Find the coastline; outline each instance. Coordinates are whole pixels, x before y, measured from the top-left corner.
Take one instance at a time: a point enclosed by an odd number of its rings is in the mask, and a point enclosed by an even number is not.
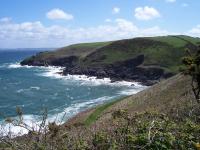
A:
[[[121,84],[119,83],[129,86],[139,86],[137,85],[146,86],[150,86],[154,84],[155,84],[161,80],[155,80],[155,82],[151,82],[144,81],[146,82],[134,80],[127,78],[122,79],[111,77],[99,75],[95,76],[91,75],[90,73],[86,74],[68,74],[65,72],[64,74],[66,67],[60,66],[55,66],[51,65],[47,66],[43,66],[27,65],[22,65],[18,62],[17,62],[13,64],[11,64],[7,67],[10,68],[18,68],[22,67],[29,68],[37,67],[47,69],[52,70],[52,75],[53,73],[55,77],[57,73],[57,78],[67,77],[68,78],[72,78],[76,80],[86,80],[90,81],[97,80],[104,82],[106,82],[114,85]],[[49,75],[45,75],[47,76],[51,76],[50,73]]]
[[[115,83],[123,82],[132,83],[131,85],[135,86],[134,85],[134,83],[140,84],[144,86],[151,86],[159,82],[160,82],[161,79],[150,80],[144,79],[145,80],[139,79],[135,79],[135,80],[129,77],[124,76],[123,78],[117,77],[115,75],[111,75],[103,73],[98,71],[99,69],[95,71],[96,70],[88,71],[84,71],[80,69],[81,70],[76,70],[75,72],[67,70],[67,67],[59,66],[49,65],[47,66],[43,65],[39,66],[35,65],[27,65],[17,64],[23,67],[31,68],[34,67],[51,68],[57,68],[59,69],[56,73],[64,77],[69,76],[77,76],[77,78],[84,79],[82,78],[86,79],[87,78],[89,80],[106,80],[106,82]],[[168,75],[171,76],[171,75],[172,74]],[[102,70],[101,68],[100,70]]]
[[[63,69],[62,67],[52,66],[44,67],[46,66],[39,66],[41,67],[35,66],[22,66],[18,63],[6,63],[8,64],[3,64],[2,68],[3,67],[12,70],[20,71],[20,69],[35,70],[44,70],[44,71],[40,73],[36,72],[37,77],[38,76],[42,76],[50,78],[57,79],[58,81],[63,80],[69,81],[70,80],[80,81],[82,85],[95,86],[103,85],[106,86],[126,87],[131,87],[129,88],[125,88],[127,89],[119,92],[121,93],[116,93],[116,95],[123,95],[125,96],[134,94],[142,90],[146,87],[137,82],[119,81],[112,82],[111,79],[107,78],[98,79],[97,77],[93,77],[84,75],[69,75],[65,76],[60,73]],[[85,114],[85,112],[90,112],[97,107],[98,107],[107,103],[109,103],[108,101],[113,101],[117,99],[117,97],[113,97],[112,100],[109,98],[111,97],[107,97],[103,96],[105,97],[99,97],[102,99],[90,99],[89,98],[87,102],[84,101],[80,103],[80,107],[83,107],[83,105],[90,105],[93,107],[89,107],[74,114],[69,119],[69,121],[78,115],[83,114]],[[33,86],[29,89],[26,89],[26,91],[39,91],[43,88],[39,87]],[[23,94],[24,91],[22,91],[23,89],[18,92],[18,94]],[[19,129],[18,131],[17,129],[12,132],[18,133]],[[79,107],[79,102],[77,106],[73,105],[73,107]],[[51,116],[47,119],[53,120]],[[29,117],[25,120],[29,122],[29,121]],[[64,125],[67,122],[63,122]],[[31,121],[34,117],[34,116],[30,118],[32,118]],[[25,117],[26,119],[26,113],[25,115],[24,113]],[[70,110],[72,109],[74,108],[70,108]],[[36,123],[39,123],[39,119],[38,122]],[[23,133],[26,134],[26,133],[27,132]],[[131,90],[126,90],[129,89]]]

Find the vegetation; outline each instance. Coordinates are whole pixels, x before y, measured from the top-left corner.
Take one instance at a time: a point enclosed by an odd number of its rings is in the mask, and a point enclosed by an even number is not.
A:
[[[193,92],[198,103],[200,103],[200,46],[198,50],[196,53],[192,55],[188,49],[189,56],[183,58],[183,62],[186,66],[185,73],[186,74],[190,75],[192,78],[192,84],[191,82]]]
[[[100,116],[101,114],[102,116],[103,111],[107,109],[109,107],[120,101],[124,99],[125,98],[121,98],[121,99],[116,100],[102,105],[97,107],[96,109],[95,107],[95,111],[87,117],[87,118],[84,122],[84,124],[88,126],[95,122]]]
[[[111,64],[117,61],[123,61],[137,56],[140,54],[144,54],[145,58],[143,65],[146,66],[158,66],[163,68],[167,71],[175,73],[179,72],[179,68],[182,64],[181,59],[186,54],[184,50],[182,49],[191,47],[192,51],[192,52],[196,50],[196,45],[200,42],[200,38],[195,38],[184,36],[164,36],[162,37],[139,38],[130,39],[126,40],[116,41],[110,44],[100,48],[86,57],[84,61],[91,65],[106,64]]]
[[[166,115],[162,114],[150,113],[147,112],[130,116],[127,114],[125,110],[119,110],[113,114],[114,119],[113,122],[114,126],[111,131],[98,132],[94,137],[95,147],[102,149],[160,149],[195,149],[197,144],[199,140],[200,132],[200,126],[190,120],[179,123],[169,119]]]
[[[40,53],[37,55],[38,59],[43,59],[54,58],[58,58],[68,56],[77,56],[81,57],[81,58],[86,56],[94,51],[98,48],[108,45],[108,44],[112,42],[97,42],[95,43],[84,43],[71,45],[66,47],[60,48],[55,51],[45,52]]]
[[[49,123],[45,128],[47,132],[43,133],[35,132],[29,132],[29,134],[21,139],[11,140],[5,139],[1,139],[2,144],[1,147],[5,147],[15,149],[36,149],[40,150],[73,149],[79,150],[96,149],[104,150],[111,149],[128,149],[140,149],[138,150],[145,149],[147,150],[152,149],[164,150],[171,149],[194,149],[194,150],[199,148],[200,132],[200,124],[197,120],[193,120],[192,116],[181,121],[179,120],[175,121],[164,114],[159,114],[154,112],[150,112],[136,113],[130,117],[126,110],[119,109],[112,113],[111,128],[103,128],[98,131],[86,128],[87,132],[83,131],[82,135],[79,129],[79,135],[72,135],[59,126],[54,123]]]

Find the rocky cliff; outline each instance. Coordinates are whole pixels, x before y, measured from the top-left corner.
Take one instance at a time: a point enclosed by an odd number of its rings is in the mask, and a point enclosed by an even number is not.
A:
[[[200,39],[186,36],[165,36],[161,37],[138,38],[123,40],[110,42],[88,43],[72,45],[67,47],[62,48],[52,52],[42,52],[35,55],[22,61],[20,65],[47,66],[51,65],[54,66],[60,66],[65,67],[63,74],[64,75],[70,74],[95,76],[99,78],[109,77],[114,81],[119,80],[138,81],[146,85],[151,85],[155,83],[164,78],[170,77],[178,72],[181,65],[181,59],[185,54],[185,49],[189,48],[193,51],[196,51],[197,46],[200,42]]]

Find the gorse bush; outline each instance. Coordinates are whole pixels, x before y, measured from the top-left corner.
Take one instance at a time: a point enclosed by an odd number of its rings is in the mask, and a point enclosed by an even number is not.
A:
[[[200,125],[198,125],[190,120],[185,121],[181,123],[180,122],[176,122],[170,119],[165,115],[163,114],[149,113],[145,112],[147,113],[137,114],[131,117],[122,115],[120,119],[118,121],[118,126],[115,131],[114,129],[115,136],[110,137],[110,138],[114,137],[118,144],[120,150],[121,149],[162,149],[195,149],[195,144],[199,142],[200,138]],[[125,124],[123,123],[126,122]]]
[[[34,130],[34,132],[30,132],[26,135],[20,137],[12,138],[8,138],[7,136],[1,137],[0,142],[0,148],[10,148],[16,150],[22,149],[31,150],[66,150],[70,149],[75,150],[87,150],[91,149],[106,150],[117,150],[119,149],[124,150],[141,149],[145,150],[154,149],[160,150],[175,149],[197,149],[199,145],[198,143],[200,140],[200,122],[195,122],[192,118],[188,117],[181,121],[177,121],[173,119],[170,119],[167,115],[154,112],[135,113],[134,115],[131,115],[125,110],[120,109],[113,112],[112,115],[112,119],[110,122],[110,128],[102,128],[98,130],[94,130],[94,128],[81,126],[75,127],[73,132],[68,128],[63,125],[57,125],[55,122],[44,125],[41,133],[39,130]],[[24,121],[20,119],[21,123]],[[8,122],[12,122],[12,119]]]
[[[186,66],[186,70],[185,68],[184,73],[191,76],[192,78],[192,82],[191,84],[193,92],[198,103],[200,103],[200,47],[199,45],[197,52],[195,54],[191,54],[189,49],[188,51],[187,49],[188,55],[188,56],[183,58],[182,60],[183,64]]]

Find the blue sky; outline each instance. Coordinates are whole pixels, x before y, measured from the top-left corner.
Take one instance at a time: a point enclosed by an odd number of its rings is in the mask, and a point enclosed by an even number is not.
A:
[[[113,40],[145,36],[151,36],[175,34],[184,34],[197,37],[200,37],[200,19],[199,15],[200,5],[200,0],[83,0],[6,0],[1,0],[0,5],[0,48],[48,47],[59,47],[81,42],[89,42]]]

